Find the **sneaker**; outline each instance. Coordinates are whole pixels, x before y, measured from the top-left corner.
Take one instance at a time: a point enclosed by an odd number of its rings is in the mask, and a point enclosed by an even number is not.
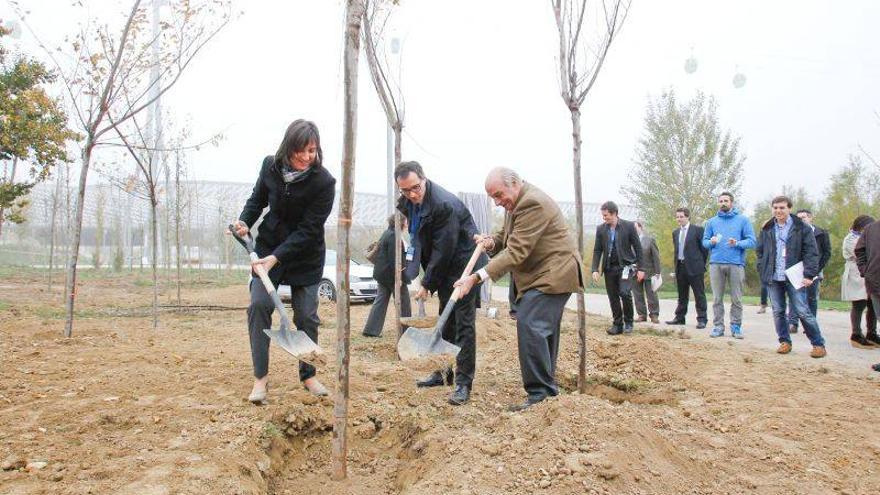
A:
[[[810,357],[815,358],[822,358],[826,356],[827,354],[826,350],[824,346],[813,346],[812,350],[810,353]]]
[[[742,332],[741,325],[735,324],[731,324],[731,333],[733,338],[736,339],[742,339],[744,338]]]
[[[865,349],[870,349],[875,347],[873,343],[860,334],[853,334],[850,338],[850,342],[853,347]]]
[[[776,353],[783,354],[787,354],[791,352],[792,348],[792,344],[788,342],[782,342],[777,349]]]
[[[711,332],[709,336],[713,338],[720,337],[724,335],[724,328],[720,327],[715,327]]]

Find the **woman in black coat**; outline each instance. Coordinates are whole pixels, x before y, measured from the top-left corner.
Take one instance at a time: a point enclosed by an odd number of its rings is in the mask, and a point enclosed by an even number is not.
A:
[[[378,249],[374,265],[373,276],[378,286],[378,294],[373,304],[362,334],[368,337],[380,337],[382,331],[387,311],[388,303],[394,292],[395,278],[394,270],[395,262],[394,240],[395,236],[394,229],[394,216],[390,215],[388,221],[388,227],[383,233],[378,242]],[[407,317],[411,315],[410,301],[408,287],[409,281],[402,272],[402,285],[399,292],[394,297],[398,299],[401,309],[401,316]],[[407,230],[406,218],[404,216],[402,230]],[[401,244],[401,260],[406,258]]]
[[[244,236],[260,217],[265,207],[270,207],[259,226],[255,252],[261,257],[251,265],[261,264],[265,268],[276,287],[283,282],[290,285],[295,327],[317,342],[318,316],[318,286],[321,279],[325,259],[324,224],[332,209],[335,193],[335,179],[322,165],[322,153],[318,129],[314,123],[304,120],[295,120],[287,129],[276,154],[265,158],[251,196],[247,201],[236,225],[238,234]],[[253,403],[263,403],[266,399],[268,385],[269,339],[262,329],[271,328],[274,305],[260,281],[252,277],[250,285],[251,302],[247,312],[250,342],[255,381],[249,399]],[[315,377],[316,369],[307,363],[299,362],[299,377],[306,389],[317,395],[327,395],[327,390]]]

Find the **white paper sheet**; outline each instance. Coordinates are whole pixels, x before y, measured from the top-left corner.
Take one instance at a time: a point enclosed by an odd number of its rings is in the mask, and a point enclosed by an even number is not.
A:
[[[662,277],[660,273],[654,275],[650,278],[652,291],[653,290],[655,293],[659,289],[662,284]]]
[[[803,262],[799,262],[785,270],[785,273],[788,279],[795,288],[799,289],[803,287],[804,273],[804,267]]]

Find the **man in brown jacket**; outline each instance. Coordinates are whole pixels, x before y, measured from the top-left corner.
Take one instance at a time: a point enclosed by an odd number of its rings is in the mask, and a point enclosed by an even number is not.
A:
[[[492,236],[475,236],[475,242],[482,242],[484,247],[493,257],[485,268],[470,276],[460,279],[456,284],[466,295],[474,285],[487,279],[497,280],[509,271],[516,288],[518,352],[523,382],[528,398],[524,403],[512,406],[510,410],[521,410],[558,393],[555,375],[560,335],[560,325],[564,308],[572,293],[584,287],[580,258],[574,238],[558,206],[552,198],[536,187],[523,181],[514,171],[506,168],[496,168],[489,173],[485,185],[487,193],[497,205],[506,208],[503,230]]]

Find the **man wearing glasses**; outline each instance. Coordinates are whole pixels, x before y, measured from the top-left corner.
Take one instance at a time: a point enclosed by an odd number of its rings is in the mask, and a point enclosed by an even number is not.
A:
[[[427,179],[420,164],[414,161],[400,163],[395,170],[395,179],[401,193],[397,209],[407,217],[411,242],[406,254],[407,278],[411,280],[417,276],[420,266],[424,271],[416,299],[426,300],[429,292],[439,294],[441,312],[453,293],[453,285],[460,277],[476,246],[473,240],[478,231],[472,215],[461,200],[435,183]],[[476,345],[475,319],[479,298],[479,291],[474,291],[457,301],[452,312],[442,331],[442,338],[462,348],[456,358],[456,368],[454,376],[455,389],[449,399],[449,404],[460,405],[469,401],[475,369]],[[452,369],[437,371],[416,383],[420,387],[429,387],[453,384]],[[486,265],[488,259],[484,253],[475,265],[474,271]]]

